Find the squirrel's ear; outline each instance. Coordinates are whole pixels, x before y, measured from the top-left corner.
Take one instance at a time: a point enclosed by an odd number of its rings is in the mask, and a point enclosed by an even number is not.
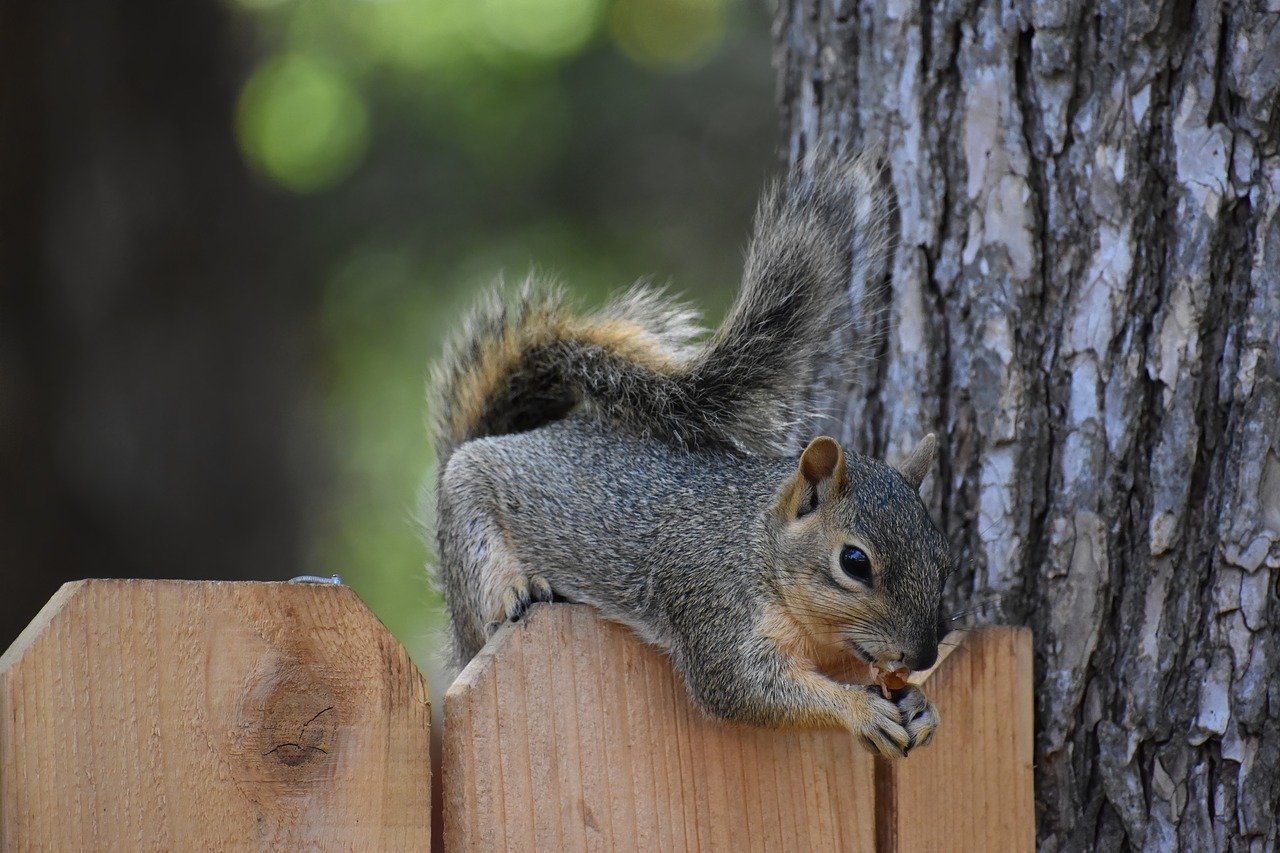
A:
[[[897,467],[906,482],[913,490],[917,490],[932,467],[936,458],[937,442],[935,433],[929,433],[921,441],[912,453],[901,463]]]
[[[777,508],[783,517],[790,520],[801,518],[812,512],[837,488],[843,485],[845,477],[843,451],[837,442],[830,437],[822,436],[811,441],[801,456],[797,472],[783,491]]]
[[[802,454],[800,461],[800,473],[809,484],[816,485],[835,475],[843,479],[843,451],[835,440],[826,436],[818,436],[811,441]]]

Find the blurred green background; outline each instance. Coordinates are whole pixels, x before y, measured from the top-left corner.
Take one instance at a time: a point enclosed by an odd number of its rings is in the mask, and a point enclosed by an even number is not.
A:
[[[281,578],[300,573],[342,574],[429,670],[442,612],[422,570],[430,555],[419,496],[434,476],[425,427],[425,374],[446,333],[480,288],[536,270],[557,276],[589,306],[646,275],[670,284],[717,320],[736,286],[755,196],[777,162],[768,8],[764,0],[231,0],[122,4],[52,0],[15,8],[0,36],[0,70],[17,83],[4,92],[0,156],[9,206],[0,264],[18,287],[0,319],[0,405],[6,406],[4,545],[12,566],[27,565],[28,597],[11,601],[6,630],[15,635],[62,579],[94,575]]]

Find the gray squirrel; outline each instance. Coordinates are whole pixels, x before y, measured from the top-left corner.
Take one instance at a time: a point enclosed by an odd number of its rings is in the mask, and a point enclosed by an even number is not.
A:
[[[787,443],[806,413],[811,385],[824,369],[853,369],[858,348],[837,343],[859,304],[850,302],[849,281],[884,270],[888,241],[888,205],[869,157],[812,158],[765,192],[758,208],[740,292],[719,329],[704,340],[692,312],[653,289],[635,288],[590,317],[573,314],[556,288],[530,280],[513,298],[491,293],[459,329],[433,373],[433,429],[438,461],[436,508],[440,584],[450,612],[455,661],[465,665],[503,621],[520,619],[532,602],[584,602],[668,653],[697,704],[715,716],[762,726],[845,727],[876,755],[901,756],[931,740],[939,722],[935,705],[914,685],[890,692],[834,680],[823,673],[857,658],[888,670],[927,669],[937,659],[942,586],[952,558],[948,542],[932,521],[916,491],[935,460],[936,441],[931,434],[896,468],[843,448],[832,437],[815,437],[798,457]]]

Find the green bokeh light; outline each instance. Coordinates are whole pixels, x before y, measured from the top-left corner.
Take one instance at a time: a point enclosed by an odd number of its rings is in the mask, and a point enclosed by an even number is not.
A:
[[[502,45],[523,53],[547,58],[567,56],[578,53],[597,29],[602,13],[600,0],[480,0],[489,33]]]
[[[726,26],[726,0],[615,0],[610,17],[610,30],[619,50],[638,63],[650,68],[685,70],[701,65],[711,58],[723,40]]]
[[[363,102],[351,83],[335,68],[299,53],[284,53],[264,62],[243,86],[237,107],[236,126],[240,146],[249,162],[270,179],[296,192],[305,193],[327,188],[342,180],[359,165],[368,143],[368,115]]]
[[[379,2],[359,4],[358,14],[347,15],[345,19],[361,40],[361,47],[370,58],[408,72],[428,72],[451,68],[468,61],[477,50],[477,43],[482,39],[483,28],[476,0],[379,0]]]

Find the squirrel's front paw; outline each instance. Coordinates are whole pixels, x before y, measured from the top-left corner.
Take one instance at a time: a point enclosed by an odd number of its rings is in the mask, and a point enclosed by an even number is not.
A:
[[[901,721],[910,736],[910,745],[907,750],[928,745],[933,738],[940,721],[936,707],[919,688],[913,685],[909,685],[894,693],[892,700],[899,710]]]
[[[853,718],[851,722],[851,728],[865,748],[874,754],[886,757],[905,757],[914,744],[902,712],[897,703],[883,698],[877,686],[869,686],[865,688],[851,688]]]
[[[504,621],[517,621],[523,617],[529,605],[534,602],[552,602],[554,597],[549,583],[542,575],[536,574],[525,575],[521,574],[512,576],[510,585],[506,586],[502,591],[499,605],[493,619],[486,625],[486,632],[490,637]]]

